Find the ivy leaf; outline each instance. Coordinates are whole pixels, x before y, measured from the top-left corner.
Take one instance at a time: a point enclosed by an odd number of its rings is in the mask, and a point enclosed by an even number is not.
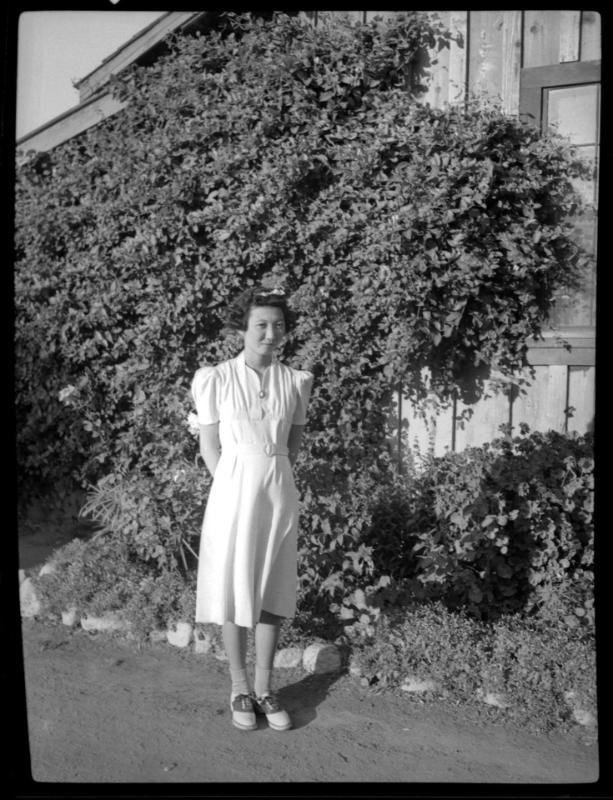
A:
[[[468,596],[473,603],[480,604],[483,598],[483,595],[480,589],[476,586],[472,586],[469,591]]]
[[[339,616],[341,620],[348,620],[355,619],[356,614],[354,610],[343,605],[340,608]]]

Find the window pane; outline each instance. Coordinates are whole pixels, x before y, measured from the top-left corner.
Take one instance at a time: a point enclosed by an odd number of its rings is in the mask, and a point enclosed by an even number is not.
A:
[[[571,326],[586,327],[595,326],[595,271],[591,269],[586,276],[583,290],[577,292],[567,293],[560,292],[556,299],[552,314],[552,321],[555,327],[566,327]]]
[[[572,143],[579,146],[579,155],[593,166],[591,179],[573,180],[573,184],[586,203],[596,205],[597,197],[597,178],[599,103],[599,86],[595,84],[584,84],[568,87],[553,88],[546,90],[544,99],[546,124],[570,139]],[[558,293],[553,314],[553,320],[555,327],[572,326],[593,326],[595,322],[595,267],[590,267],[584,276],[582,288],[577,292]],[[577,239],[588,252],[595,253],[596,215],[595,210],[583,213],[575,222],[574,227]]]
[[[595,326],[596,288],[596,273],[595,266],[590,266],[586,271],[583,277],[583,287],[577,292],[558,292],[552,315],[552,320],[555,326]],[[575,223],[574,227],[577,241],[590,253],[595,254],[596,248],[596,235],[597,225],[595,212],[586,212]]]
[[[597,144],[598,110],[598,84],[589,84],[562,88],[551,89],[547,91],[547,124],[555,129],[562,135],[570,138],[574,144]]]
[[[588,146],[579,148],[578,154],[585,162],[591,166],[592,173],[591,178],[585,179],[571,179],[571,182],[586,203],[590,204],[597,205],[597,195],[596,166],[597,148],[593,146]]]

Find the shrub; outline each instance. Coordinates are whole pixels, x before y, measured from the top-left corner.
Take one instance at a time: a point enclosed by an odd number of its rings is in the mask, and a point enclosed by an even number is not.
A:
[[[146,574],[143,563],[134,559],[127,546],[109,542],[98,542],[75,539],[59,549],[51,557],[56,571],[35,579],[40,594],[43,607],[48,613],[58,615],[72,607],[80,614],[99,614],[104,612],[121,610],[139,582]]]
[[[504,714],[519,723],[546,730],[564,726],[572,715],[565,694],[573,691],[588,711],[596,708],[596,674],[594,641],[590,633],[569,637],[567,628],[561,624],[516,617],[506,617],[494,623],[484,623],[469,617],[462,611],[452,611],[439,601],[422,604],[414,604],[402,610],[382,616],[376,625],[376,635],[372,641],[354,644],[353,662],[371,686],[398,689],[409,676],[433,679],[438,685],[438,692],[457,702],[475,704],[490,692],[503,693],[509,705]]]
[[[371,524],[361,545],[367,567],[359,574],[346,563],[319,585],[330,594],[330,609],[344,622],[344,632],[356,642],[374,637],[376,622],[386,610],[414,601],[439,599],[477,619],[492,620],[515,613],[538,616],[541,621],[549,620],[570,630],[579,627],[594,631],[593,434],[530,433],[524,424],[518,437],[497,439],[483,446],[427,460],[422,472],[373,494]]]
[[[169,626],[178,621],[193,619],[195,610],[195,582],[193,574],[185,574],[176,569],[153,571],[124,543],[113,541],[80,540],[76,539],[55,551],[51,559],[56,570],[34,578],[45,614],[57,616],[73,607],[79,615],[97,615],[116,610],[131,626],[131,632],[138,638],[143,639],[152,631]]]
[[[133,586],[131,595],[127,599],[123,611],[125,616],[131,623],[131,630],[139,638],[144,638],[153,631],[166,629],[181,621],[193,622],[195,615],[195,600],[196,594],[195,577],[193,573],[185,574],[176,570],[165,570],[157,575],[149,573],[140,580],[138,584]]]
[[[195,540],[201,526],[205,493],[211,481],[197,464],[176,460],[165,472],[156,474],[138,471],[130,474],[113,473],[101,479],[88,496],[88,500],[80,511],[82,515],[96,520],[98,524],[98,536],[105,536],[129,546],[142,561],[150,563],[156,570],[176,570],[180,565],[186,573],[195,566],[197,559]]]
[[[515,611],[535,611],[563,595],[573,604],[567,608],[568,624],[593,623],[593,435],[565,435],[553,431],[528,433],[528,427],[523,425],[523,434],[512,439],[501,438],[484,446],[434,459],[415,485],[415,506],[410,521],[417,542],[413,546],[416,562],[414,569],[421,584],[429,585],[453,606],[465,606],[472,614],[488,618]]]
[[[302,492],[301,555],[302,599],[316,607],[378,583],[371,547],[364,543],[386,488],[394,486],[395,464],[388,449],[390,400],[398,383],[418,403],[431,388],[441,399],[465,388],[465,370],[495,363],[503,376],[523,366],[527,340],[541,332],[557,289],[575,284],[586,260],[572,233],[572,215],[582,204],[571,182],[586,169],[566,140],[542,133],[482,103],[440,110],[416,103],[406,69],[426,47],[447,47],[451,35],[431,16],[413,12],[385,21],[312,27],[297,18],[226,15],[205,37],[178,36],[166,57],[113,78],[113,90],[125,109],[50,153],[32,155],[18,171],[16,213],[16,404],[21,490],[68,475],[83,485],[97,485],[88,509],[147,560],[174,564],[201,526],[191,514],[206,494],[207,482],[194,476],[184,485],[169,478],[194,457],[195,443],[184,424],[191,407],[188,386],[196,367],[236,355],[236,340],[220,338],[224,307],[246,285],[283,282],[300,317],[284,354],[288,364],[315,372],[307,439],[295,472]]]

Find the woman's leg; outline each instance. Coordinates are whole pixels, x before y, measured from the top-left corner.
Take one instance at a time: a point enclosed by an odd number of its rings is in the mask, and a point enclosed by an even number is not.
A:
[[[254,687],[256,710],[265,714],[270,727],[278,731],[287,731],[293,726],[287,711],[285,711],[272,691],[271,680],[274,658],[283,618],[263,610],[255,631],[256,662]]]
[[[224,623],[222,632],[225,651],[228,657],[232,683],[232,697],[241,694],[249,694],[250,689],[246,669],[247,632],[247,628],[235,624],[231,622]]]
[[[257,697],[261,697],[271,691],[271,680],[274,657],[279,637],[280,629],[283,618],[262,610],[259,623],[255,626],[255,645],[256,657],[254,690]]]

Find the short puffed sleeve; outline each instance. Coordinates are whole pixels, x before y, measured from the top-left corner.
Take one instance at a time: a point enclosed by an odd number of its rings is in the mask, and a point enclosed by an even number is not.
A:
[[[198,423],[204,425],[213,424],[219,421],[218,375],[215,367],[203,367],[197,370],[192,381],[191,390],[197,413]]]
[[[292,421],[292,424],[299,425],[304,425],[307,420],[307,409],[313,383],[313,374],[307,371],[301,370],[296,370],[294,375],[297,392],[297,401]]]

